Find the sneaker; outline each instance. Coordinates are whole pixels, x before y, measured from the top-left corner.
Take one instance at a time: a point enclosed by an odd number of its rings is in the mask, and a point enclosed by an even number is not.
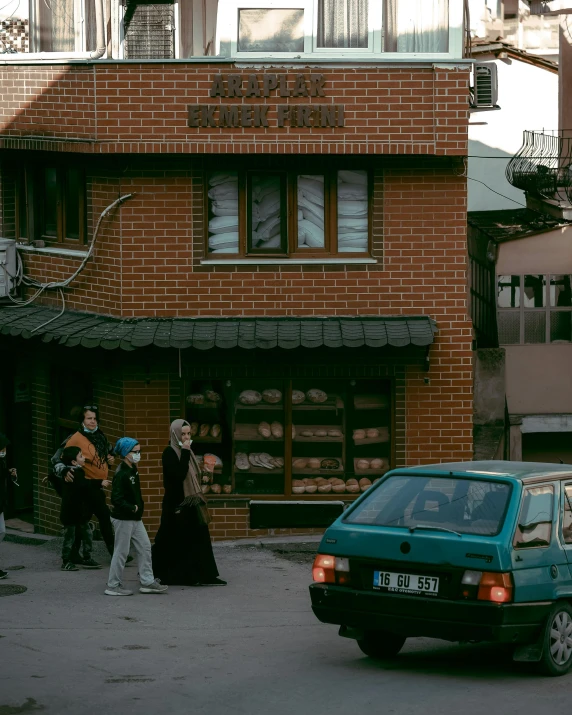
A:
[[[0,580],[3,579],[7,578],[8,574],[7,572],[0,569]]]
[[[61,570],[64,571],[79,571],[79,569],[75,564],[70,561],[65,561],[62,563]]]
[[[207,582],[200,582],[196,585],[201,586],[223,586],[227,585],[227,582],[219,578],[216,578],[212,580]]]
[[[130,566],[134,560],[134,557],[130,555],[128,555],[126,559],[125,565],[128,566]]]
[[[101,569],[102,565],[97,562],[92,558],[88,558],[84,558],[81,563],[80,565],[84,568],[89,569]]]
[[[141,586],[140,591],[142,593],[162,593],[168,591],[168,586],[162,584],[155,580],[154,582],[146,586]]]
[[[128,596],[133,595],[133,591],[120,587],[116,587],[112,588],[108,586],[105,590],[105,595],[114,596]]]

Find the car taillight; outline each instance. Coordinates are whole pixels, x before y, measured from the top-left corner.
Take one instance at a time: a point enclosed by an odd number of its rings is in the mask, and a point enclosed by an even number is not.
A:
[[[462,597],[469,599],[477,597],[477,600],[486,601],[497,603],[507,603],[513,601],[513,585],[512,578],[510,573],[487,572],[471,571],[465,571],[462,580]]]
[[[313,581],[319,583],[336,583],[339,585],[349,584],[350,580],[350,576],[349,559],[342,557],[335,557],[330,555],[318,554],[315,559],[313,566],[312,573]]]

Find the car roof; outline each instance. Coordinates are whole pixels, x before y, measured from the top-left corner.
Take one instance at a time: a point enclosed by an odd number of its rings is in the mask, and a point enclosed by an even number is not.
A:
[[[572,478],[572,465],[536,462],[526,462],[492,460],[486,461],[459,462],[423,465],[398,470],[400,473],[421,474],[430,474],[441,473],[449,475],[453,474],[460,476],[469,475],[491,480],[500,477],[507,478],[526,483],[541,481],[548,479],[557,479]]]

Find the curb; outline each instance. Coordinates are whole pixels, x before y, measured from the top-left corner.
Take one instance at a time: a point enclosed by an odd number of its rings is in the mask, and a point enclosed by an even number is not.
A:
[[[242,546],[254,546],[258,548],[274,549],[275,548],[294,548],[298,545],[307,544],[319,544],[324,535],[308,535],[306,536],[278,537],[267,537],[260,539],[238,539],[231,541],[216,541],[212,544],[214,548],[220,547],[225,548],[239,548]]]
[[[56,537],[47,535],[26,533],[11,529],[6,530],[5,542],[15,543],[27,545],[42,546],[54,540]]]

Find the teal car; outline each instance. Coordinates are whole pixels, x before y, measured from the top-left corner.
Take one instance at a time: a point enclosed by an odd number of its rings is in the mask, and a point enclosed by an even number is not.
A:
[[[535,662],[549,675],[564,675],[572,665],[572,465],[494,461],[431,465],[390,471],[370,488],[339,517],[324,534],[314,565],[310,591],[313,612],[321,622],[340,625],[339,634],[354,639],[365,654],[376,659],[396,656],[408,637],[427,637],[456,641],[488,641],[514,645],[514,660]]]

